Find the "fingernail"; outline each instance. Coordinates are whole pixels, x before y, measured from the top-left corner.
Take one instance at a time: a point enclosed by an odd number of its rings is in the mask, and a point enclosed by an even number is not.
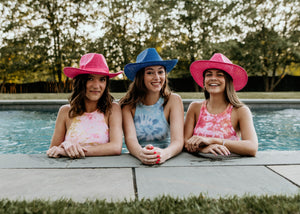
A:
[[[157,158],[161,157],[159,156],[161,155],[157,155]]]
[[[154,155],[155,154],[158,152],[154,151]]]
[[[158,157],[157,161],[159,162],[160,160]]]
[[[158,162],[160,161],[156,161],[156,164],[160,163]]]

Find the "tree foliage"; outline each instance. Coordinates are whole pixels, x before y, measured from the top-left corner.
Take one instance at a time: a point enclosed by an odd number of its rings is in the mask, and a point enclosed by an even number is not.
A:
[[[150,1],[142,0],[113,0],[109,1],[91,0],[13,0],[0,2],[0,77],[3,83],[10,81],[28,82],[37,78],[56,81],[60,87],[66,76],[62,75],[63,66],[77,66],[81,55],[91,51],[104,54],[111,70],[115,72],[122,70],[127,63],[134,62],[138,54],[144,49],[150,47],[155,47],[164,59],[178,58],[179,62],[175,68],[170,74],[171,77],[184,77],[189,76],[189,66],[194,60],[208,59],[216,52],[222,52],[235,63],[244,67],[250,75],[264,75],[266,91],[272,91],[290,70],[291,66],[295,70],[299,69],[300,60],[299,41],[300,11],[299,1],[295,0],[246,0],[242,1],[236,0],[154,0]]]

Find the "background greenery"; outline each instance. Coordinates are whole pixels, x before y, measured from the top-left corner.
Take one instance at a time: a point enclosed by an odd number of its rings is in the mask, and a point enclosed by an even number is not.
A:
[[[63,83],[66,79],[62,71],[65,66],[71,66],[78,67],[79,57],[88,52],[95,52],[104,54],[108,62],[110,69],[114,72],[122,70],[127,63],[134,62],[138,53],[148,47],[155,47],[164,59],[178,58],[179,62],[169,77],[184,77],[189,76],[189,66],[193,61],[203,59],[210,59],[214,52],[222,52],[235,63],[240,65],[246,69],[249,75],[258,75],[264,77],[265,91],[273,91],[286,74],[300,75],[300,47],[299,43],[300,11],[300,4],[298,0],[204,0],[104,0],[13,0],[0,2],[0,80],[2,84],[1,91],[5,83],[19,83],[39,81],[56,81],[60,91],[64,91]]]

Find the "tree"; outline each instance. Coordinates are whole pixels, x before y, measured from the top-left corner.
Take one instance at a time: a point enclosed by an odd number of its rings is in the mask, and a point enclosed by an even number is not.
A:
[[[266,91],[273,91],[288,72],[288,66],[292,64],[300,64],[299,39],[299,1],[266,1],[250,0],[244,2],[243,8],[244,14],[239,16],[243,21],[241,27],[250,29],[242,41],[238,41],[238,46],[231,46],[229,54],[233,60],[237,60],[250,74],[257,75],[262,75],[264,78]]]
[[[82,42],[85,35],[83,32],[78,33],[80,24],[88,23],[88,18],[93,10],[89,10],[91,1],[87,0],[83,1],[73,0],[64,1],[60,0],[55,1],[49,0],[39,1],[41,0],[16,0],[5,3],[4,6],[10,8],[12,12],[6,15],[5,31],[8,35],[13,34],[15,35],[11,38],[6,40],[6,44],[11,43],[15,40],[20,40],[25,37],[24,45],[34,53],[37,51],[40,55],[43,54],[43,63],[47,70],[52,72],[54,80],[58,80],[59,88],[60,88],[62,81],[62,71],[64,64],[64,60],[68,61],[74,59],[78,60],[82,46],[79,45]],[[31,65],[36,66],[42,61],[34,59],[38,56],[35,54],[29,54],[23,53],[30,62]],[[72,41],[75,45],[72,45]]]

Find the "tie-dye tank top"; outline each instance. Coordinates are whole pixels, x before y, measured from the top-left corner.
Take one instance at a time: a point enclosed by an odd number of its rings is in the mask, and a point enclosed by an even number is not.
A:
[[[134,122],[137,136],[139,143],[143,146],[149,143],[153,144],[155,146],[162,148],[166,147],[169,142],[169,136],[170,130],[169,125],[165,117],[164,112],[163,104],[164,100],[163,98],[159,98],[159,100],[153,105],[148,106],[140,103],[136,107],[134,118]]]
[[[196,125],[194,129],[194,135],[202,136],[207,137],[214,137],[224,139],[238,140],[240,139],[232,126],[231,119],[231,115],[233,107],[230,103],[225,111],[221,113],[217,114],[212,114],[208,112],[206,105],[207,105],[207,101],[204,101],[202,104],[198,120]]]
[[[106,123],[105,119],[104,114],[98,111],[93,111],[95,112],[87,113],[85,112],[83,115],[74,117],[70,126],[66,134],[65,142],[66,141],[68,141],[78,143],[83,147],[88,147],[106,143],[109,142],[109,129],[107,124]]]

